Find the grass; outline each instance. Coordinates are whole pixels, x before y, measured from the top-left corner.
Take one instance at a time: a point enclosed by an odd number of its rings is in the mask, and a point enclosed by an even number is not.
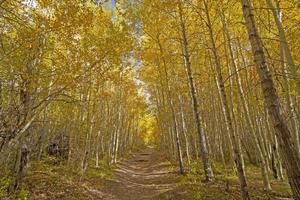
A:
[[[0,199],[9,200],[24,200],[33,199],[42,200],[63,199],[67,200],[76,199],[80,200],[91,199],[101,199],[101,189],[106,180],[113,178],[113,169],[106,162],[101,161],[97,169],[92,162],[84,175],[82,175],[76,166],[68,165],[66,161],[51,157],[46,157],[39,161],[33,161],[26,176],[23,178],[19,190],[12,194],[8,195],[7,190],[14,183],[13,178],[6,176],[0,177]],[[176,181],[179,181],[179,186],[176,192],[183,195],[184,199],[189,200],[213,200],[217,199],[228,200],[241,199],[239,183],[238,177],[232,169],[226,172],[222,166],[218,164],[214,164],[214,171],[217,178],[211,183],[207,183],[203,182],[204,178],[204,171],[201,162],[192,162],[189,168],[188,173],[184,176],[177,176]],[[270,194],[263,190],[263,185],[259,168],[255,166],[249,165],[246,171],[251,199],[260,200],[270,200],[276,197],[291,197],[291,191],[289,185],[286,181],[275,180],[271,175],[270,180],[273,190]],[[173,165],[166,161],[166,165],[173,167],[175,172],[177,169],[176,165]],[[178,196],[179,200],[182,196]],[[172,196],[172,194],[165,194]]]
[[[109,178],[112,174],[112,170],[102,161],[99,168],[89,167],[83,177],[77,167],[67,165],[66,161],[51,157],[46,157],[39,161],[34,161],[32,162],[27,174],[22,180],[19,189],[12,194],[7,195],[7,190],[12,182],[10,178],[4,177],[0,179],[0,199],[9,200],[37,200],[70,199],[76,199],[80,200],[101,198],[95,191],[102,186],[101,179]]]
[[[204,178],[204,174],[201,163],[197,162],[193,162],[190,167],[189,172],[187,175],[181,178],[181,183],[186,190],[193,194],[193,199],[208,200],[213,200],[217,199],[228,200],[241,199],[239,181],[236,173],[232,170],[226,173],[224,169],[220,166],[222,165],[215,164],[214,168],[215,176],[216,176],[214,182],[208,183],[203,182]],[[263,190],[263,184],[259,168],[255,166],[246,166],[247,170],[246,173],[249,187],[249,191],[251,199],[260,200],[270,200],[275,199],[279,197],[291,197],[291,191],[289,185],[286,181],[275,180],[274,178],[270,176],[270,180],[273,191],[269,193]]]
[[[0,199],[4,199],[7,195],[7,192],[12,184],[13,184],[13,178],[6,175],[0,178]]]

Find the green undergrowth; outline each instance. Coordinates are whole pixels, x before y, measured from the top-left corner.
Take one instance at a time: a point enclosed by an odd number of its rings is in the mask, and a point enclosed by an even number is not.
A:
[[[4,175],[4,176],[0,178],[0,199],[4,199],[7,195],[7,193],[9,189],[13,183],[14,182],[12,177],[8,176],[9,175]]]
[[[103,180],[112,176],[112,170],[104,161],[100,161],[99,168],[94,167],[94,163],[90,165],[84,174],[79,170],[77,166],[69,165],[68,166],[67,161],[58,159],[54,157],[46,157],[41,160],[31,162],[30,166],[27,173],[23,178],[18,190],[9,194],[7,193],[8,189],[13,182],[11,177],[2,177],[0,180],[0,199],[9,200],[35,200],[73,199],[83,200],[88,199],[100,198],[100,193],[96,192],[102,187]]]
[[[215,175],[215,181],[208,183],[203,181],[205,178],[203,167],[200,162],[192,162],[188,169],[188,173],[181,178],[181,184],[188,192],[193,194],[193,199],[202,200],[209,200],[220,199],[224,200],[241,199],[239,183],[238,177],[235,171],[231,167],[225,170],[223,166],[218,164],[214,164],[213,168]],[[281,198],[289,198],[291,195],[291,191],[289,185],[286,180],[284,181],[277,180],[270,176],[270,180],[272,188],[272,192],[267,192],[263,190],[263,184],[259,168],[255,166],[246,166],[246,174],[249,187],[249,191],[251,199],[262,200],[269,200]]]
[[[16,181],[16,177],[12,175],[8,175],[10,174],[8,172],[4,172],[2,171],[0,179],[0,199],[7,200],[7,199],[22,200],[28,200],[29,198],[29,192],[27,188],[28,187],[19,187],[19,189],[13,192],[12,192],[14,189]]]
[[[112,167],[109,166],[106,161],[103,160],[99,162],[99,167],[97,168],[94,166],[89,167],[85,175],[86,178],[89,179],[102,179],[110,177],[113,175],[112,171]]]

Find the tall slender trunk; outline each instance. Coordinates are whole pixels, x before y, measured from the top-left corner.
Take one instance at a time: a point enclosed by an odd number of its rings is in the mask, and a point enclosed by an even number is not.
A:
[[[206,181],[211,181],[214,179],[214,175],[212,169],[209,157],[209,154],[204,130],[201,117],[198,106],[198,102],[196,93],[196,89],[192,73],[190,57],[189,49],[186,30],[185,23],[183,18],[183,14],[181,2],[180,0],[178,5],[179,9],[179,12],[180,22],[183,50],[185,65],[186,72],[189,85],[190,93],[191,97],[194,116],[197,130],[199,137],[201,152],[202,161],[204,166],[205,175]]]
[[[230,110],[228,104],[227,96],[224,85],[220,60],[217,51],[212,26],[209,13],[207,1],[205,0],[204,0],[205,12],[207,20],[207,26],[209,30],[210,41],[212,46],[211,47],[211,48],[215,63],[215,67],[216,77],[218,88],[220,93],[220,97],[227,130],[232,140],[233,149],[234,153],[234,158],[237,169],[238,175],[240,182],[242,195],[243,199],[250,199],[248,191],[248,187],[242,159],[242,155],[240,150],[238,141],[239,139],[234,130],[230,113]]]
[[[117,162],[118,153],[119,143],[120,131],[122,124],[122,114],[123,110],[121,104],[120,105],[118,111],[118,117],[117,122],[116,129],[114,133],[113,151],[112,160],[112,164],[116,164]]]
[[[265,189],[269,191],[271,190],[270,182],[268,176],[267,166],[266,164],[267,162],[263,152],[264,152],[262,148],[263,148],[260,144],[258,133],[258,129],[255,129],[254,125],[251,119],[249,108],[247,101],[245,97],[244,90],[243,90],[241,78],[239,70],[236,64],[233,52],[231,41],[231,37],[230,37],[227,25],[226,19],[223,12],[222,14],[221,12],[223,25],[227,41],[228,41],[229,52],[231,63],[235,71],[236,75],[236,83],[239,95],[246,120],[247,125],[252,136],[254,137],[255,141],[256,148],[258,152],[259,160],[260,162],[261,172],[263,179]],[[257,130],[256,132],[254,131]]]
[[[181,96],[179,95],[178,95],[180,103],[180,107],[181,119],[182,129],[185,141],[186,153],[188,164],[189,166],[191,163],[190,153],[189,146],[190,146],[187,134],[187,129],[185,120],[184,107],[183,101]]]
[[[247,28],[248,33],[257,70],[261,80],[261,84],[267,108],[271,118],[277,136],[279,140],[279,145],[282,151],[284,159],[284,162],[291,187],[295,199],[300,199],[300,157],[297,151],[297,148],[291,133],[284,118],[281,106],[277,92],[274,84],[273,79],[268,67],[267,61],[265,56],[262,42],[257,28],[256,23],[254,16],[252,12],[253,8],[249,0],[241,0],[242,9]]]
[[[178,123],[175,110],[175,107],[172,96],[171,95],[171,89],[169,81],[169,77],[167,69],[166,62],[164,56],[164,52],[160,41],[159,34],[157,36],[157,42],[159,46],[161,57],[163,61],[163,70],[165,82],[166,84],[167,95],[170,111],[171,109],[171,114],[173,125],[173,129],[175,136],[176,147],[178,160],[180,169],[180,174],[185,174],[184,164],[183,160],[181,144],[179,136]]]
[[[291,85],[288,76],[288,72],[287,72],[285,63],[284,54],[284,52],[282,46],[280,50],[281,62],[281,66],[283,81],[283,86],[285,97],[287,108],[287,112],[288,114],[291,118],[290,122],[291,122],[292,131],[294,132],[294,136],[296,140],[296,143],[298,148],[298,152],[300,155],[300,150],[299,131],[299,120],[296,112],[297,112],[295,108],[295,104],[291,94]]]
[[[280,48],[281,64],[284,81],[284,87],[286,95],[287,106],[289,111],[289,114],[291,114],[291,122],[294,134],[299,156],[300,156],[300,149],[299,126],[299,121],[293,101],[290,94],[291,92],[291,84],[289,80],[289,73],[287,69],[285,69],[287,63],[288,68],[291,73],[291,77],[296,81],[297,91],[298,94],[300,94],[300,76],[298,72],[297,73],[297,68],[294,62],[290,48],[286,39],[285,32],[282,23],[282,14],[279,5],[279,1],[277,0],[277,8],[273,5],[272,0],[266,0],[267,3],[271,10],[275,20],[276,25],[278,30],[280,42]]]
[[[300,94],[300,76],[298,72],[297,73],[297,68],[294,62],[290,48],[287,42],[286,36],[285,33],[284,28],[281,21],[281,13],[279,8],[276,9],[272,2],[272,0],[266,0],[267,5],[268,5],[272,12],[278,31],[281,44],[284,51],[287,64],[291,72],[293,79],[295,79],[297,84],[298,93]],[[278,4],[279,6],[279,1]]]
[[[95,159],[96,159],[95,163],[95,167],[98,168],[99,168],[99,150],[100,136],[101,132],[99,129],[96,139],[96,146]]]

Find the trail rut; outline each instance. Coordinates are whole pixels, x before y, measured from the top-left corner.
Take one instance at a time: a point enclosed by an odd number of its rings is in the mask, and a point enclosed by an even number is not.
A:
[[[180,183],[179,185],[180,178],[177,171],[171,167],[171,164],[162,158],[158,151],[152,148],[147,148],[131,156],[129,159],[119,162],[115,171],[115,175],[112,179],[107,181],[103,190],[106,193],[114,195],[114,198],[110,197],[109,199],[128,200],[141,200],[174,199],[183,199],[182,196],[186,193],[180,190]]]

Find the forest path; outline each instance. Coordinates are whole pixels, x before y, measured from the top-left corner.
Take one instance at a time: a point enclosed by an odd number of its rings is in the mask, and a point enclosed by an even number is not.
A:
[[[180,188],[180,177],[178,173],[171,165],[168,161],[164,159],[162,155],[154,148],[147,148],[134,154],[129,158],[118,163],[115,171],[115,175],[112,179],[107,181],[102,191],[108,194],[111,194],[115,197],[109,199],[128,200],[142,200],[175,199],[190,199],[186,197],[186,192]]]
[[[46,159],[42,161],[33,163],[31,172],[27,174],[23,181],[24,187],[28,188],[30,193],[30,200],[51,200],[55,199],[64,200],[193,200],[197,199],[214,200],[241,200],[238,178],[234,176],[226,182],[220,173],[217,176],[215,181],[211,183],[202,182],[204,174],[200,166],[193,166],[193,169],[197,168],[197,171],[194,170],[185,176],[179,175],[178,168],[170,163],[165,157],[163,153],[153,148],[146,148],[117,163],[112,172],[105,167],[101,168],[94,168],[87,172],[86,177],[80,177],[77,172],[56,163],[57,159]],[[269,194],[263,190],[259,169],[253,168],[248,170],[251,199],[260,200],[291,200],[288,183],[284,183],[279,180],[273,180],[272,185],[275,191]],[[6,199],[13,200],[18,199],[18,194]],[[229,191],[227,190],[228,185]]]

